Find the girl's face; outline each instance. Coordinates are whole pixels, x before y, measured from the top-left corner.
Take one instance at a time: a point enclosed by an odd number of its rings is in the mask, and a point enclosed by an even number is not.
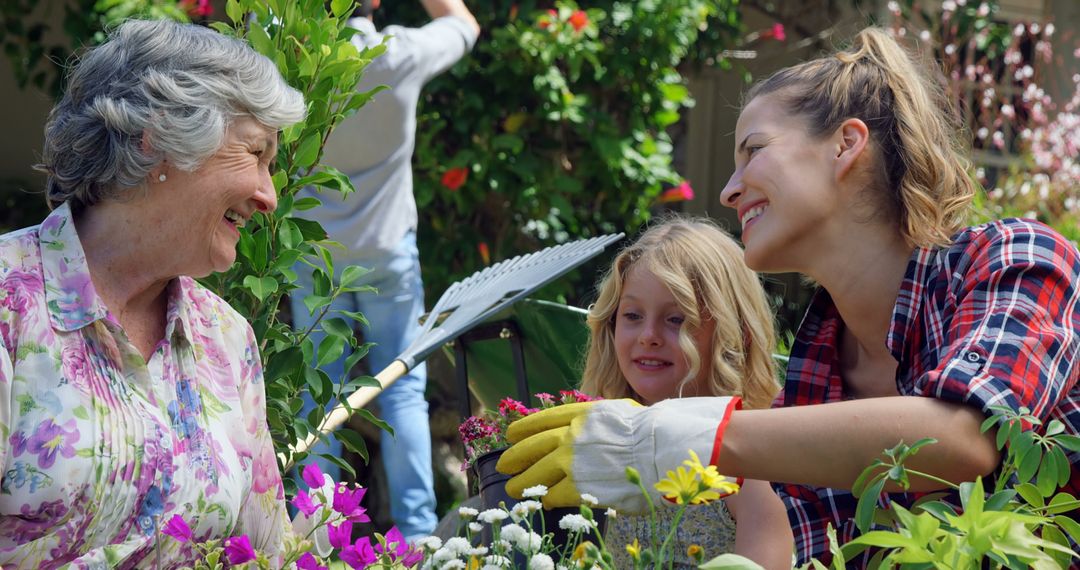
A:
[[[746,263],[753,270],[765,272],[796,271],[806,272],[805,260],[813,259],[832,244],[851,238],[839,231],[838,215],[844,208],[835,184],[835,159],[839,147],[828,137],[819,141],[808,135],[802,120],[788,113],[781,102],[772,94],[758,96],[747,105],[739,117],[736,129],[735,170],[721,195],[722,204],[736,210],[741,224]]]
[[[679,343],[679,331],[684,325],[685,316],[667,286],[651,272],[636,265],[626,275],[615,319],[614,340],[619,369],[630,385],[647,405],[669,398],[678,397],[678,386],[689,374],[689,362]],[[711,359],[711,340],[715,324],[710,320],[692,335],[702,362],[698,376],[684,388],[682,396],[708,395],[706,385]]]

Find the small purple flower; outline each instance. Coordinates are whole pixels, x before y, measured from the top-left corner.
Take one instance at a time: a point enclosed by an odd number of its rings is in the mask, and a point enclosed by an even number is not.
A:
[[[362,499],[367,489],[357,486],[351,489],[345,483],[339,483],[335,490],[332,505],[333,510],[339,513],[347,519],[353,522],[370,522],[370,518],[365,514],[367,510],[359,506]]]
[[[296,566],[302,570],[328,570],[328,567],[320,565],[314,556],[309,552],[305,552],[296,562]]]
[[[297,509],[305,515],[310,517],[316,512],[317,508],[310,496],[307,492],[300,490],[291,502]]]
[[[62,426],[55,424],[51,418],[39,424],[27,442],[26,446],[31,453],[38,454],[38,466],[43,469],[49,468],[54,464],[58,453],[66,458],[74,457],[76,451],[72,443],[79,441],[79,433],[73,420],[67,422]]]
[[[256,560],[256,555],[248,537],[245,534],[238,537],[230,537],[225,539],[224,544],[225,555],[231,564],[240,564]]]
[[[352,536],[353,522],[346,520],[338,525],[328,525],[328,538],[330,543],[334,548],[343,549],[349,546],[352,541]]]
[[[181,515],[176,514],[163,526],[162,533],[172,537],[181,542],[188,542],[192,540],[193,536],[193,532]]]
[[[302,478],[309,487],[310,489],[315,490],[320,489],[324,484],[324,474],[316,463],[311,463],[303,467],[302,474]]]
[[[340,551],[339,557],[342,561],[347,563],[350,567],[358,570],[362,570],[366,568],[377,561],[378,557],[374,549],[371,544],[369,537],[362,537],[352,546],[348,546]]]

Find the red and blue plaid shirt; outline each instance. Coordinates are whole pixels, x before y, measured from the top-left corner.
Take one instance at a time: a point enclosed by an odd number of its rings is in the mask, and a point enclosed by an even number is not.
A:
[[[1012,218],[964,229],[948,248],[917,248],[911,257],[893,312],[886,345],[898,362],[896,384],[900,395],[929,397],[974,406],[990,416],[990,406],[1026,407],[1045,424],[1054,418],[1066,425],[1066,433],[1080,435],[1080,387],[1077,382],[1080,321],[1080,254],[1071,242],[1040,223]],[[838,347],[844,324],[827,291],[817,292],[795,338],[786,375],[786,384],[774,408],[850,400],[839,372]],[[826,526],[831,523],[841,544],[857,535],[854,519],[856,500],[848,491],[778,483],[774,488],[786,504],[800,564],[814,557],[829,560]],[[1072,475],[1066,491],[1080,495],[1080,454],[1071,454]],[[891,494],[881,500],[909,507],[918,494]]]

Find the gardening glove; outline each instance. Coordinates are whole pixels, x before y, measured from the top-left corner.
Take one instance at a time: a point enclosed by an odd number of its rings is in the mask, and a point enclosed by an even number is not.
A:
[[[512,445],[501,457],[497,465],[499,471],[513,476],[505,485],[510,496],[522,498],[524,489],[539,485],[549,487],[542,501],[546,508],[581,505],[581,493],[594,495],[601,504],[629,513],[641,513],[647,511],[648,503],[638,487],[627,480],[626,467],[633,467],[639,472],[642,485],[655,498],[660,496],[654,486],[668,470],[673,470],[689,457],[689,449],[715,461],[731,412],[742,406],[738,397],[669,399],[645,408],[632,400],[606,400],[568,404],[535,413],[510,424],[507,436]]]

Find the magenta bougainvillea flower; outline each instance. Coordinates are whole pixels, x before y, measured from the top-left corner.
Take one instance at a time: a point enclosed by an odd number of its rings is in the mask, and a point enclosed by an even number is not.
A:
[[[344,483],[339,483],[335,489],[332,506],[333,510],[339,513],[348,520],[354,522],[370,522],[370,518],[366,514],[366,509],[360,507],[360,503],[367,489],[358,486],[350,487]]]
[[[328,567],[319,564],[315,557],[310,552],[305,552],[296,562],[297,569],[306,570],[328,570]]]
[[[313,490],[321,488],[325,482],[325,476],[317,464],[312,463],[305,466],[304,467],[301,474],[305,483]]]
[[[343,549],[349,546],[352,542],[353,522],[346,520],[337,525],[328,525],[328,538],[330,543],[334,548]]]
[[[296,495],[291,501],[292,505],[305,515],[310,517],[316,512],[317,508],[309,494],[305,491],[299,490]]]
[[[339,554],[339,558],[352,568],[359,570],[363,570],[378,560],[378,556],[375,551],[371,543],[370,538],[365,536],[357,540],[354,545],[343,548]]]
[[[224,549],[226,557],[231,564],[240,564],[256,560],[256,554],[250,542],[249,538],[245,534],[237,537],[230,537],[225,539],[224,544]]]
[[[172,537],[181,542],[188,542],[192,540],[193,536],[193,532],[181,515],[176,514],[166,522],[162,529],[162,533]]]

